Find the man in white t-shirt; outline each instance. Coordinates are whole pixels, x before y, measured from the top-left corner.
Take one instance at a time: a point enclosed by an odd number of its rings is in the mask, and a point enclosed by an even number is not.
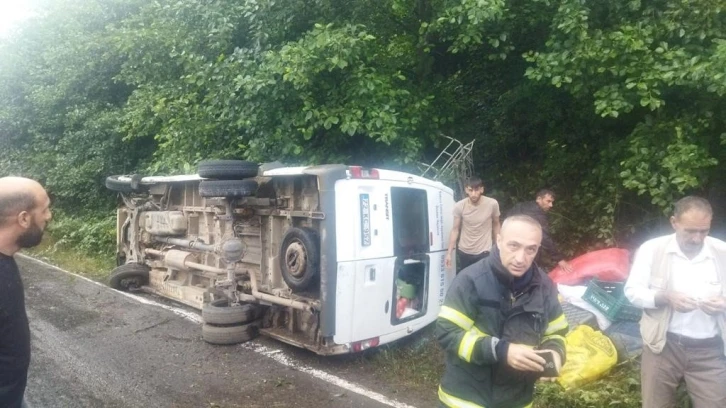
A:
[[[677,201],[673,215],[670,220],[675,234],[652,239],[644,243],[636,254],[625,290],[626,297],[634,304],[645,309],[640,324],[644,344],[641,366],[643,408],[676,407],[676,390],[681,381],[685,382],[687,390],[695,408],[709,408],[726,407],[726,360],[724,344],[726,325],[726,243],[708,236],[713,213],[710,204],[705,199],[690,196]]]
[[[445,262],[447,268],[451,268],[451,263],[454,249],[458,244],[457,253],[459,262],[457,266],[459,271],[476,262],[487,257],[500,229],[500,212],[498,202],[494,199],[484,196],[484,186],[482,180],[478,178],[470,178],[465,186],[466,198],[456,203],[453,210],[454,222],[451,232],[448,250]]]

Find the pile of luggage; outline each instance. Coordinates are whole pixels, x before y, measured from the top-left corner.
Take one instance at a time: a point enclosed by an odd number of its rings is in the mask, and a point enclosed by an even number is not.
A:
[[[566,336],[568,359],[557,382],[567,389],[575,388],[601,377],[617,364],[631,359],[639,355],[642,349],[642,344],[638,324],[642,311],[630,303],[624,295],[623,290],[630,270],[630,251],[618,248],[611,248],[588,253],[570,261],[572,272],[566,272],[558,267],[552,270],[548,276],[557,284],[563,310],[570,326],[570,333]]]

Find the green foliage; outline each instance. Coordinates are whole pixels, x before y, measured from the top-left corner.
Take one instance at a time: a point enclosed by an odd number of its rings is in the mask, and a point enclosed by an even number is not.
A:
[[[640,366],[637,360],[623,362],[602,378],[579,388],[565,391],[555,383],[539,383],[536,387],[534,408],[558,408],[562,407],[583,408],[608,408],[612,407],[629,408],[640,408],[642,405],[640,383]],[[692,406],[685,387],[681,384],[676,393],[677,407],[688,408]]]
[[[440,15],[434,19],[430,26],[426,23],[422,24],[422,29],[428,29],[432,33],[440,34],[442,39],[451,43],[449,50],[455,54],[465,50],[482,44],[487,36],[488,42],[493,48],[497,48],[507,40],[507,33],[502,33],[497,36],[487,32],[485,28],[503,17],[505,13],[505,2],[501,0],[464,0],[460,1],[447,1],[442,4],[439,11]]]
[[[389,39],[371,35],[364,26],[347,22],[303,25],[295,35],[287,29],[282,43],[270,44],[272,26],[280,23],[277,13],[292,16],[268,3],[231,4],[221,13],[193,1],[168,4],[154,3],[118,30],[123,52],[129,57],[119,78],[137,86],[126,109],[127,138],[151,135],[158,141],[156,169],[179,170],[181,164],[194,163],[206,157],[245,157],[256,160],[286,159],[299,162],[340,161],[350,157],[349,143],[372,145],[376,143],[394,147],[398,155],[388,157],[405,162],[418,158],[423,135],[447,120],[432,106],[433,95],[420,89],[405,75],[408,53],[413,52],[400,37]],[[168,53],[147,44],[163,44]],[[192,14],[197,17],[189,22],[183,16]],[[243,31],[239,24],[250,22]]]
[[[47,185],[57,206],[68,211],[108,211],[115,197],[103,188],[103,179],[112,173],[190,173],[201,159],[214,158],[245,158],[257,161],[279,160],[294,163],[344,162],[411,170],[416,162],[433,158],[439,152],[442,132],[465,141],[474,140],[476,169],[504,210],[516,201],[529,200],[537,189],[550,186],[559,194],[552,220],[558,239],[571,255],[601,245],[616,245],[666,211],[674,199],[685,194],[719,191],[725,160],[726,33],[721,3],[712,0],[682,1],[583,2],[578,0],[511,2],[499,0],[385,0],[381,1],[175,0],[47,0],[41,14],[16,35],[0,41],[0,143],[0,172],[34,176]]]
[[[626,363],[613,370],[604,378],[576,389],[565,391],[557,383],[539,383],[536,388],[535,403],[535,408],[557,408],[561,407],[584,408],[602,408],[611,407],[634,408],[641,407],[639,368],[638,364]]]
[[[547,42],[545,51],[528,53],[526,57],[536,65],[527,69],[527,76],[537,80],[548,80],[555,86],[568,88],[574,93],[594,96],[597,114],[615,117],[630,112],[639,105],[653,111],[666,105],[666,95],[669,88],[676,86],[689,87],[720,95],[724,95],[723,48],[724,22],[722,16],[722,3],[709,0],[689,2],[687,8],[680,0],[645,2],[640,1],[587,3],[576,0],[560,1],[558,10],[552,22],[552,34]]]
[[[250,76],[234,78],[234,85],[247,102],[242,109],[239,125],[257,137],[249,141],[249,156],[259,159],[271,156],[298,157],[305,151],[305,161],[315,162],[345,158],[334,153],[357,135],[365,135],[374,141],[397,148],[398,160],[409,161],[416,159],[422,142],[413,136],[441,119],[431,108],[432,95],[418,94],[415,89],[408,90],[407,78],[393,67],[380,66],[375,60],[380,52],[373,36],[362,28],[350,25],[338,28],[330,24],[325,26],[317,25],[299,41],[285,45],[277,52],[266,53],[256,68],[248,65]],[[244,54],[238,54],[236,60],[245,65]],[[278,111],[282,105],[291,110],[286,113]],[[318,147],[311,151],[306,149],[311,146]]]
[[[105,214],[93,216],[89,215],[81,217],[68,215],[60,211],[56,211],[48,228],[48,233],[54,237],[54,246],[72,248],[77,251],[92,256],[101,256],[113,258],[115,252],[116,238],[116,224],[115,215]]]
[[[55,203],[63,208],[78,210],[83,209],[110,208],[114,197],[104,190],[103,181],[106,175],[137,167],[149,153],[144,143],[125,144],[118,130],[121,125],[121,108],[129,91],[128,87],[111,80],[120,68],[120,57],[108,51],[111,42],[106,34],[106,27],[134,10],[134,2],[99,1],[87,2],[65,0],[50,2],[38,20],[31,20],[20,36],[3,43],[0,68],[0,146],[5,154],[0,161],[1,171],[6,174],[17,174],[35,177],[46,185]]]
[[[716,165],[718,161],[710,155],[708,151],[693,141],[701,129],[694,129],[689,121],[678,121],[684,125],[658,123],[654,124],[642,123],[637,126],[630,138],[628,149],[630,156],[620,164],[624,170],[620,173],[624,187],[637,191],[639,195],[647,193],[652,197],[652,203],[667,211],[675,200],[689,190],[700,186],[707,174],[705,170]],[[675,137],[667,138],[668,133],[675,133]]]
[[[583,2],[575,0],[557,1],[557,11],[550,25],[550,35],[542,48],[525,52],[525,59],[534,64],[527,68],[525,75],[531,79],[565,89],[574,97],[592,101],[596,113],[606,118],[623,118],[618,123],[630,123],[629,129],[613,138],[626,138],[628,146],[614,162],[623,167],[619,170],[622,186],[648,198],[660,211],[668,211],[674,199],[707,186],[712,173],[723,159],[722,154],[713,155],[723,129],[724,66],[726,24],[723,19],[723,4],[708,0],[685,3],[677,0],[612,2]]]
[[[437,343],[434,324],[422,329],[419,333],[396,342],[373,349],[362,354],[358,358],[362,365],[369,365],[375,368],[376,372],[387,382],[402,388],[406,388],[420,395],[424,395],[433,400],[436,399],[436,391],[444,372],[445,366],[445,357],[443,349]]]

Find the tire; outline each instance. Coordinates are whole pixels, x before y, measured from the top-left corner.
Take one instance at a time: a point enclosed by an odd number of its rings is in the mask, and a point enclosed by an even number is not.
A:
[[[198,173],[200,177],[214,179],[226,180],[243,179],[257,176],[259,167],[258,164],[241,160],[207,160],[199,163],[198,168]]]
[[[221,345],[233,345],[249,341],[255,338],[259,333],[259,323],[256,322],[243,325],[237,325],[219,326],[207,324],[203,324],[202,329],[202,337],[204,341],[210,344]]]
[[[199,187],[199,194],[203,197],[224,197],[241,198],[255,195],[259,184],[254,180],[205,180],[200,182]]]
[[[132,175],[130,181],[123,181],[119,180],[119,175],[114,176],[110,176],[106,178],[105,183],[106,188],[112,191],[123,193],[141,193],[146,191],[148,189],[140,183],[142,176],[138,175]]]
[[[287,230],[283,237],[282,243],[280,247],[279,257],[282,276],[289,287],[294,291],[303,291],[318,281],[320,260],[319,247],[319,241],[317,233],[312,228],[296,228],[294,227]]]
[[[229,299],[217,299],[205,305],[202,310],[203,323],[215,325],[226,325],[243,323],[247,323],[257,319],[261,316],[261,307],[257,305],[247,303],[230,306]]]
[[[109,286],[115,289],[125,291],[129,291],[137,289],[147,284],[149,280],[149,267],[145,265],[137,263],[129,263],[117,267],[112,271],[109,280]]]

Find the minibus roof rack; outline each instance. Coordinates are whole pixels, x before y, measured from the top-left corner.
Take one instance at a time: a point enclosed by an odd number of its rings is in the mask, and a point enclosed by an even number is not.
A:
[[[457,195],[462,194],[465,188],[466,181],[473,176],[473,157],[472,155],[474,140],[465,144],[454,138],[444,135],[440,135],[444,138],[448,140],[446,146],[430,164],[420,163],[421,176],[433,180],[449,184],[453,187]]]

